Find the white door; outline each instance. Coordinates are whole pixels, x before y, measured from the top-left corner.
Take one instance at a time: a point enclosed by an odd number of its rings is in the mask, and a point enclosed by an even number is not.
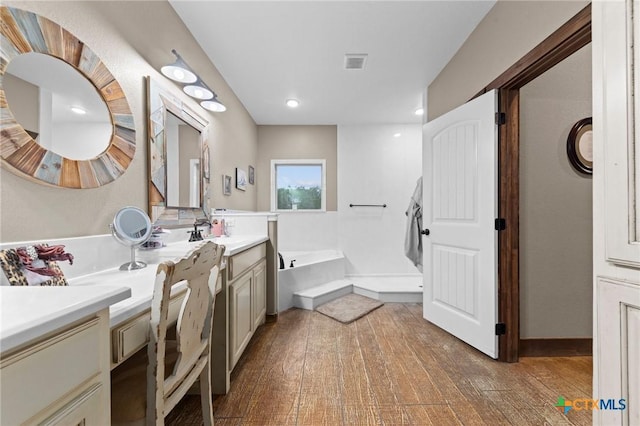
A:
[[[497,128],[495,121],[497,106],[497,91],[491,91],[426,124],[423,129],[423,225],[428,235],[423,235],[423,274],[424,286],[423,302],[424,318],[492,357],[498,357],[498,340],[494,330],[497,319],[497,236],[495,225],[497,214]]]
[[[594,284],[594,376],[593,399],[603,398],[610,409],[593,410],[593,423],[611,425],[640,425],[640,316],[640,172],[640,96],[640,18],[638,1],[618,2],[594,1],[592,5],[593,79],[593,154]]]

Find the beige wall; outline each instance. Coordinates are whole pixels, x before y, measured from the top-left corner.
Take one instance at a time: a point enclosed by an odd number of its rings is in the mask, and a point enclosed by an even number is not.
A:
[[[520,170],[520,278],[521,338],[570,337],[592,337],[592,178],[575,171],[570,164],[566,152],[566,140],[572,126],[580,119],[591,116],[591,47],[590,44],[521,89]]]
[[[521,1],[499,0],[468,38],[441,72],[428,87],[427,96],[427,118],[431,120],[466,102],[553,32],[587,5],[588,1]]]
[[[337,126],[270,126],[260,125],[258,129],[258,161],[256,165],[256,187],[258,191],[257,202],[259,210],[270,211],[270,175],[271,159],[326,159],[326,211],[337,211]]]
[[[34,183],[14,175],[4,168],[0,170],[0,238],[2,242],[100,234],[107,233],[110,221],[119,208],[130,204],[147,209],[147,161],[146,98],[144,76],[150,75],[210,120],[213,126],[211,136],[211,206],[248,210],[256,210],[256,191],[252,188],[245,192],[235,191],[231,197],[221,195],[221,174],[230,174],[233,168],[255,163],[257,156],[257,126],[238,99],[186,29],[166,0],[147,2],[113,2],[105,1],[35,2],[3,1],[3,5],[17,7],[38,13],[64,26],[96,52],[123,87],[133,114],[137,131],[136,139],[137,149],[135,157],[126,173],[114,182],[98,189],[80,190],[52,188]],[[172,48],[176,49],[217,93],[228,109],[225,113],[207,113],[157,71],[162,65],[173,61]]]

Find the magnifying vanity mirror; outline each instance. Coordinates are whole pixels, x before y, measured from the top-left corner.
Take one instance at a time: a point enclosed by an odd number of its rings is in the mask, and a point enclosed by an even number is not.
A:
[[[121,209],[117,212],[110,226],[113,237],[120,243],[130,248],[131,254],[131,261],[120,266],[120,270],[134,270],[141,269],[147,266],[145,262],[136,261],[135,254],[136,249],[150,238],[152,231],[152,225],[149,216],[142,210],[136,207],[129,206]]]
[[[149,115],[149,209],[153,223],[167,227],[189,225],[206,216],[204,212],[208,209],[206,193],[208,186],[205,172],[209,165],[203,163],[210,160],[205,153],[208,149],[208,141],[209,122],[166,90],[160,87],[156,81],[148,77]]]
[[[125,172],[135,155],[135,125],[128,103],[121,87],[97,55],[79,39],[59,25],[37,14],[19,9],[2,6],[0,10],[2,21],[0,28],[3,40],[0,58],[4,65],[0,67],[0,108],[2,113],[0,150],[1,164],[13,173],[38,183],[68,188],[94,188],[110,183]]]

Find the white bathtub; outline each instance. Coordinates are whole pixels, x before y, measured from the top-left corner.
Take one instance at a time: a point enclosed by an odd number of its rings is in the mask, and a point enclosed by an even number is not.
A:
[[[321,250],[317,251],[285,251],[281,252],[284,260],[285,268],[278,271],[278,311],[281,312],[294,306],[293,299],[294,293],[322,284],[332,281],[344,278],[345,272],[345,259],[343,253],[338,250]],[[292,260],[294,267],[290,267]]]

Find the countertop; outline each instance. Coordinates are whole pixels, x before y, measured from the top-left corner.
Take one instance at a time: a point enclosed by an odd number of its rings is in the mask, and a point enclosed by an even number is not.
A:
[[[1,286],[0,291],[0,352],[4,353],[20,346],[34,339],[63,327],[82,318],[93,314],[109,306],[126,299],[131,295],[131,291],[128,287],[106,286],[78,287],[68,286],[44,287],[46,286],[19,287]]]
[[[110,327],[115,326],[150,308],[157,264],[163,261],[180,258],[203,241],[191,242],[176,242],[157,250],[137,250],[137,259],[146,262],[148,267],[133,271],[121,271],[116,267],[67,280],[70,286],[44,287],[20,287],[0,286],[0,352],[9,351],[30,341],[107,307],[110,312]],[[268,237],[261,235],[242,235],[240,236],[211,238],[213,241],[226,247],[224,256],[229,257],[266,241]],[[179,284],[173,288],[172,293],[181,291],[187,286]]]
[[[240,252],[262,243],[270,239],[265,235],[238,235],[238,236],[207,238],[206,239],[211,239],[218,244],[222,244],[226,247],[224,255],[225,257],[232,256]]]
[[[166,260],[173,260],[181,257],[204,241],[188,242],[184,241],[170,244],[160,249],[148,250],[138,250],[136,259],[147,263],[147,268],[131,271],[120,271],[117,267],[69,280],[69,286],[124,286],[129,288],[132,296],[110,307],[110,326],[114,327],[143,312],[150,308],[155,280],[155,276],[158,264]],[[269,240],[266,236],[244,236],[210,238],[215,242],[225,246],[224,258],[231,256]],[[187,284],[177,284],[172,289],[172,295],[184,290]]]

